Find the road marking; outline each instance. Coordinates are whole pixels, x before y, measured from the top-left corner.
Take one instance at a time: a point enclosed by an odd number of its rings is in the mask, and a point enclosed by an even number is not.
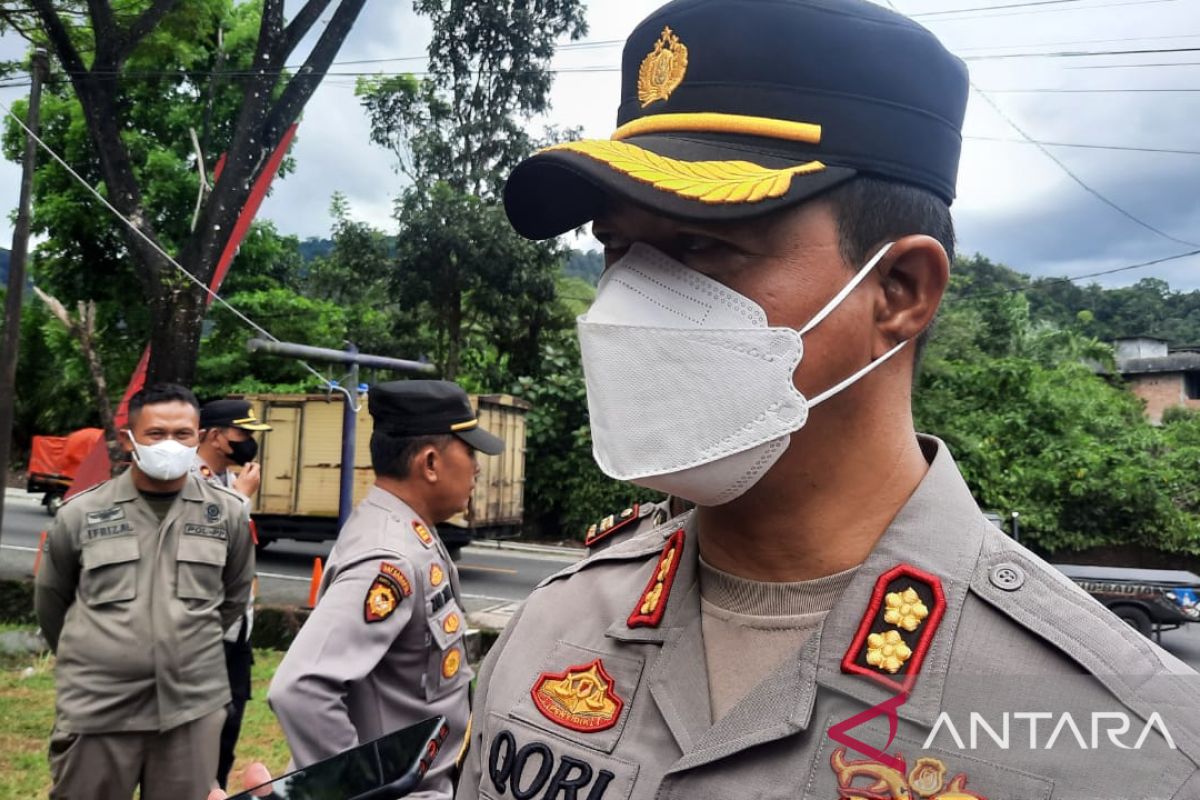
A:
[[[260,572],[255,573],[259,578],[265,578],[303,582],[311,582],[311,576],[295,576],[278,573]]]
[[[516,574],[519,572],[514,569],[492,567],[473,564],[463,564],[459,563],[458,567],[460,571],[466,569],[505,574]]]
[[[8,549],[20,551],[31,552],[37,552],[39,548],[35,547],[24,546],[14,545],[0,545],[0,549]]]

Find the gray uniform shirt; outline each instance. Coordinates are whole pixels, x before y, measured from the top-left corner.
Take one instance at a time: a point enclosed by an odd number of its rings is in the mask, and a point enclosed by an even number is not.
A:
[[[134,485],[129,471],[73,498],[60,509],[47,540],[45,557],[36,580],[35,603],[39,623],[56,654],[56,725],[65,732],[166,731],[224,707],[230,699],[221,634],[241,614],[250,592],[256,562],[245,507],[240,496],[190,475],[162,523]]]
[[[698,549],[690,515],[606,550],[551,577],[531,595],[484,662],[475,703],[475,722],[458,794],[463,800],[517,798],[578,800],[780,798],[903,800],[1092,800],[1200,797],[1200,676],[1135,632],[1047,564],[1007,538],[982,516],[943,444],[923,438],[930,469],[814,634],[715,724],[711,719],[697,575]]]
[[[461,606],[457,571],[436,533],[397,497],[375,486],[357,507],[341,531],[324,572],[318,603],[291,645],[272,682],[268,698],[284,730],[295,764],[301,767],[436,715],[444,715],[451,731],[413,798],[449,798],[451,793],[451,771],[464,737],[469,716],[469,686],[473,673],[467,662],[463,641],[466,622]]]

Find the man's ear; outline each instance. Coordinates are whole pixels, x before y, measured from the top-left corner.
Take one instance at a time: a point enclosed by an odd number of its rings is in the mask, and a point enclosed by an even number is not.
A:
[[[928,235],[913,235],[901,238],[894,243],[877,267],[882,289],[876,308],[876,325],[881,337],[874,357],[878,358],[898,342],[914,339],[932,323],[949,280],[949,259],[941,243]]]
[[[430,445],[422,449],[418,457],[420,470],[422,474],[429,483],[436,483],[438,480],[438,472],[440,464],[440,455],[435,446]]]

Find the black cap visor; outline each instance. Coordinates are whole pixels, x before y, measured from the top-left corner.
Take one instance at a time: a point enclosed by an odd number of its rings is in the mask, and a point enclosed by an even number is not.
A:
[[[454,434],[474,449],[488,455],[497,455],[505,449],[505,441],[478,427],[472,429],[454,432]]]
[[[761,139],[746,136],[743,142],[733,142],[725,135],[718,142],[703,134],[675,135],[652,134],[631,137],[622,141],[597,140],[569,143],[539,152],[515,167],[505,187],[504,198],[507,214],[516,232],[535,241],[557,236],[596,218],[612,197],[626,200],[661,215],[701,223],[744,220],[762,216],[801,203],[853,177],[857,170],[822,163],[815,148],[788,152],[786,147],[763,148]]]

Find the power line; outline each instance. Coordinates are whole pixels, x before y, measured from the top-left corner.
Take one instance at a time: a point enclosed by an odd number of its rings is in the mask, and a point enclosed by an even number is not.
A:
[[[1031,58],[1070,58],[1112,56],[1135,55],[1200,52],[1200,47],[1188,47],[1186,48],[1156,48],[1117,50],[1031,52],[1005,54],[993,54],[974,56],[962,56],[963,60],[968,61],[1001,60]]]
[[[1171,39],[1191,39],[1200,38],[1200,34],[1171,34],[1167,35],[1128,37],[1061,41],[1028,43],[1012,45],[1000,45],[968,47],[955,49],[955,53],[984,50],[993,50],[1016,49],[1034,47],[1073,46],[1073,45],[1115,43],[1138,41],[1151,41]]]
[[[939,11],[923,12],[907,15],[911,18],[971,13],[982,11],[1005,9],[1014,9],[1038,6],[1057,5],[1062,5],[1080,2],[1082,0],[1033,0],[1026,2],[953,9]]]
[[[1128,68],[1161,67],[1194,66],[1200,66],[1200,62],[1158,62],[1156,63],[1124,64],[1102,65],[1091,65],[1071,67],[1065,69],[1119,69]]]
[[[1070,178],[1084,190],[1121,215],[1143,228],[1165,239],[1190,247],[1200,247],[1197,243],[1177,238],[1142,220],[1090,186],[1077,175],[1045,145],[1030,135],[1007,114],[992,98],[977,87],[973,81],[969,81],[970,87],[1011,127],[1025,140],[1037,147],[1043,154],[1052,161]],[[899,12],[893,0],[884,0],[892,10]]]
[[[1055,88],[1035,88],[1023,89],[1007,88],[1001,89],[990,88],[983,90],[991,94],[1036,94],[1040,93],[1095,94],[1130,93],[1200,93],[1200,89],[1192,88],[1105,88],[1083,89]]]
[[[132,231],[185,277],[204,291],[217,303],[254,330],[274,342],[280,341],[268,331],[229,303],[215,291],[180,264],[138,226],[122,214],[97,190],[74,170],[62,157],[26,126],[24,121],[11,110],[6,104],[0,103],[0,107],[17,122],[27,135],[32,139],[55,161],[62,167],[82,186]],[[326,378],[305,361],[298,361],[302,366],[330,389],[339,390],[346,394],[348,402],[354,402],[348,391]]]
[[[1041,290],[1052,286],[1065,284],[1087,279],[1105,276],[1143,268],[1190,257],[1200,255],[1200,249],[1195,249],[1190,251],[1123,266],[1072,276],[1067,276],[1056,278],[1034,278],[1036,284],[994,290],[976,293],[965,293],[953,298],[952,303],[964,300],[975,300],[1033,290]]]
[[[988,18],[1023,16],[1036,14],[1057,13],[1073,11],[1088,11],[1127,6],[1136,6],[1166,2],[1175,2],[1175,0],[1126,0],[1122,2],[1117,2],[1094,6],[1085,6],[1066,8],[1035,8],[1027,10],[1003,11],[996,13],[972,15],[966,11],[960,12],[960,16],[944,18],[940,21],[954,22],[961,21],[970,21]],[[923,12],[911,16],[918,17],[939,12]]]
[[[1200,155],[1200,150],[1192,150],[1127,146],[1105,145],[1040,141],[1041,145],[1056,147],[1155,153],[1186,155]],[[997,137],[977,135],[965,135],[964,138],[973,140],[1027,144],[1034,143],[1024,139],[1011,137]]]

